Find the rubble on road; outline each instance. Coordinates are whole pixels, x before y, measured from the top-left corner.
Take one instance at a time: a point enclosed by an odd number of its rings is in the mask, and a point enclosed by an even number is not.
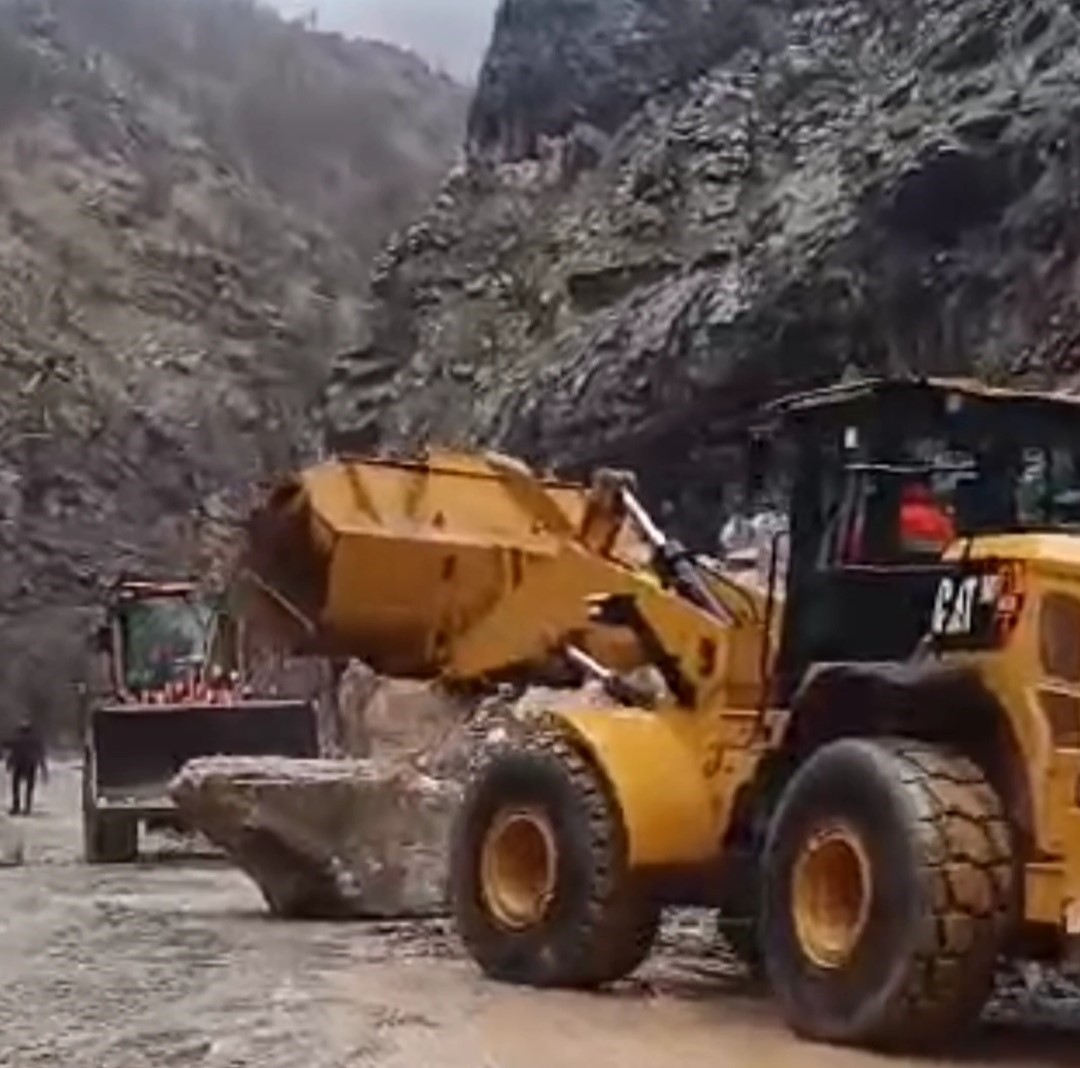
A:
[[[257,884],[274,915],[296,918],[387,918],[435,916],[446,911],[446,861],[450,824],[460,791],[454,782],[436,780],[404,765],[391,767],[367,760],[294,760],[275,758],[207,758],[190,762],[173,781],[169,792],[182,814]]]
[[[614,701],[599,685],[591,682],[579,689],[563,689],[541,686],[527,688],[522,692],[508,686],[482,699],[468,719],[455,722],[425,751],[415,757],[415,765],[425,772],[441,779],[451,779],[464,782],[485,749],[521,742],[528,730],[548,712],[569,708],[584,709],[613,707]]]
[[[4,815],[0,814],[0,867],[14,867],[22,865],[25,859],[25,846],[23,836],[13,821]]]
[[[438,684],[381,678],[356,661],[343,674],[338,702],[343,755],[395,766],[405,764],[438,780],[464,781],[480,748],[520,740],[522,733],[544,713],[565,708],[608,708],[615,703],[599,684],[591,681],[578,689],[536,686],[523,689],[507,685],[477,701],[449,693]]]
[[[471,718],[474,702],[452,696],[437,684],[380,677],[363,664],[353,661],[342,675],[338,693],[339,721],[339,743],[343,756],[417,765],[426,754],[436,750]]]
[[[994,994],[988,1006],[988,1017],[999,1021],[1036,1020],[1042,1023],[1059,1023],[1074,1024],[1080,1020],[1080,970],[1073,966],[1060,967],[1043,965],[1035,962],[1012,962],[997,975]]]

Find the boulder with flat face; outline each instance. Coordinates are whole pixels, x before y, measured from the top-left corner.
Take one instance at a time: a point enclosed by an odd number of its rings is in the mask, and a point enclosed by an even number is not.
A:
[[[388,763],[422,764],[425,755],[439,748],[449,736],[460,730],[472,714],[472,705],[466,698],[455,698],[437,684],[415,681],[381,678],[360,662],[352,662],[343,673],[338,691],[339,725],[339,742],[342,756],[368,759]]]
[[[173,781],[170,792],[182,815],[255,881],[274,915],[302,918],[394,918],[438,915],[446,911],[446,881],[450,826],[461,788],[454,782],[439,781],[405,765],[388,765],[366,760],[293,760],[277,758],[208,758],[190,762]]]
[[[447,911],[447,885],[451,823],[476,757],[487,747],[512,744],[542,713],[562,707],[605,707],[612,702],[595,684],[574,691],[533,687],[522,694],[507,689],[472,708],[429,685],[381,680],[354,664],[342,679],[342,745],[354,755],[347,759],[295,760],[274,757],[206,758],[188,763],[169,788],[182,816],[257,882],[272,912],[281,916],[335,918],[400,918],[438,915]]]

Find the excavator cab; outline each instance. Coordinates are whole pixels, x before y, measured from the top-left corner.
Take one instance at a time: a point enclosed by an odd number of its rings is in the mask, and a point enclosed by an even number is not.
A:
[[[198,595],[194,586],[182,583],[139,585],[125,584],[116,592],[109,611],[111,618],[109,629],[116,637],[111,648],[117,693],[136,699],[149,700],[176,687],[208,680],[208,676],[227,677],[239,666],[222,656],[222,648],[211,650],[212,637],[222,624],[222,617],[214,604]]]

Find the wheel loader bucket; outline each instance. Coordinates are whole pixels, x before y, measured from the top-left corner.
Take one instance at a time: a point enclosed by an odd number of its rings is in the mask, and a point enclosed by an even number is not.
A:
[[[246,601],[243,612],[264,629],[272,630],[296,653],[350,656],[363,649],[363,659],[379,673],[417,677],[435,676],[445,662],[447,643],[513,591],[526,566],[553,559],[578,534],[589,496],[584,487],[545,481],[506,458],[435,454],[425,462],[337,460],[314,467],[280,484],[250,520],[247,552],[239,588]]]
[[[319,756],[317,723],[314,705],[300,701],[256,701],[225,705],[121,705],[101,707],[92,715],[88,745],[93,767],[92,786],[96,801],[111,806],[170,808],[167,793],[170,781],[190,759],[211,756],[272,756],[311,758]]]

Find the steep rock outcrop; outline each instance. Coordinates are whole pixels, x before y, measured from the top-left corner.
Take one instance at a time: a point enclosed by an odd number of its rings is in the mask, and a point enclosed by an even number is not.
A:
[[[493,38],[469,115],[469,149],[507,161],[535,155],[541,138],[566,134],[581,123],[611,134],[651,96],[684,84],[723,54],[757,38],[758,21],[745,3],[720,0],[609,0],[601,5],[590,0],[505,0],[498,12]]]
[[[561,138],[518,137],[522,81],[510,77],[532,34],[539,42],[532,77],[564,86],[559,117],[592,107],[593,93],[543,42],[572,37],[576,18],[598,29],[577,37],[598,66],[612,41],[606,12],[635,10],[641,32],[665,31],[645,14],[663,5],[582,1],[541,27],[507,30],[508,0],[473,110],[475,143],[486,111],[505,118],[507,134],[491,133],[499,152],[479,152],[450,178],[428,212],[390,243],[376,268],[372,343],[337,366],[330,390],[331,428],[369,447],[401,448],[426,440],[492,443],[530,458],[568,467],[615,460],[638,467],[648,493],[693,535],[711,538],[726,471],[716,435],[728,417],[783,389],[829,381],[848,371],[917,369],[1067,380],[1076,363],[1080,117],[1071,103],[1080,85],[1080,22],[1068,0],[1019,5],[996,0],[756,0],[726,5],[726,26],[749,20],[735,47],[721,29],[700,35],[711,51],[702,71],[652,94],[606,136],[585,140],[545,105],[530,113],[531,131]]]
[[[25,710],[51,729],[74,723],[75,683],[81,678],[85,639],[75,607],[95,601],[99,580],[122,568],[144,571],[200,570],[254,480],[293,463],[316,447],[315,417],[331,354],[361,341],[371,252],[432,192],[458,151],[465,122],[465,93],[411,56],[393,49],[306,31],[242,0],[0,0],[0,686],[6,697],[0,720]]]

